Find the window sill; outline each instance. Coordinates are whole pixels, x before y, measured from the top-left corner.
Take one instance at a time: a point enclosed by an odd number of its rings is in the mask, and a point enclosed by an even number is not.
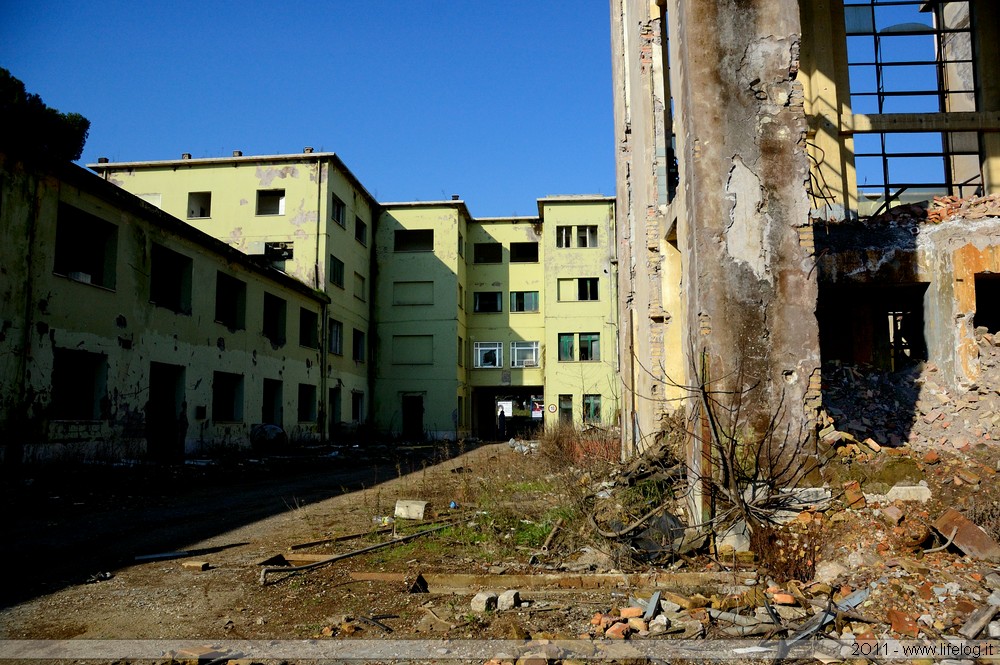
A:
[[[82,279],[75,278],[67,274],[56,272],[51,273],[56,276],[78,284],[82,284],[93,287],[113,293],[116,292],[116,288],[106,286],[89,281],[86,281]]]

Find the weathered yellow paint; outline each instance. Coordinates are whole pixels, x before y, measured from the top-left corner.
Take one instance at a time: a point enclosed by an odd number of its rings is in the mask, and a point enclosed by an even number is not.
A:
[[[379,206],[334,153],[307,153],[292,155],[95,164],[88,165],[119,186],[139,196],[155,195],[162,209],[239,250],[251,254],[263,254],[264,243],[293,242],[293,259],[285,262],[282,269],[304,283],[326,292],[332,301],[329,318],[343,324],[342,353],[329,353],[320,397],[334,436],[343,423],[358,424],[352,413],[352,394],[361,393],[365,405],[362,420],[369,416],[371,388],[368,362],[355,360],[352,347],[354,330],[359,330],[365,337],[367,355],[372,346],[370,316],[371,295],[371,243]],[[283,211],[277,214],[258,214],[258,191],[284,190]],[[211,192],[211,209],[207,217],[190,216],[189,199],[190,193]],[[334,283],[331,271],[333,257],[343,263],[343,284]],[[364,243],[355,238],[359,219],[366,229]],[[364,293],[357,294],[356,275],[364,282]],[[335,201],[343,203],[343,216],[337,219]],[[340,393],[338,414],[333,394],[338,389]],[[327,334],[328,320],[321,322]]]
[[[197,453],[225,445],[246,446],[251,426],[262,421],[264,379],[280,380],[283,384],[280,423],[292,439],[311,440],[320,436],[317,421],[298,422],[298,385],[320,385],[321,350],[298,345],[300,307],[321,317],[329,299],[284,274],[259,266],[218,242],[74,166],[59,167],[57,174],[37,172],[0,155],[5,243],[0,257],[5,268],[0,345],[3,402],[0,417],[8,443],[24,444],[25,459],[70,456],[138,457],[147,452],[148,413],[157,406],[151,396],[151,363],[164,363],[184,374],[177,395],[183,403],[169,423],[178,427],[175,453]],[[88,282],[92,277],[81,272],[62,274],[56,264],[57,230],[67,207],[74,208],[113,226],[116,242],[109,254],[114,280],[103,285]],[[63,420],[53,410],[53,395],[67,379],[53,375],[58,350],[103,355],[107,378],[99,417]],[[179,312],[151,303],[151,254],[154,243],[191,260],[190,313]],[[245,326],[232,330],[216,321],[216,280],[223,273],[246,284]],[[216,371],[244,377],[239,417],[222,422],[213,411],[213,382]],[[275,346],[264,336],[261,303],[266,292],[285,300],[288,312],[285,345]],[[80,377],[80,390],[86,389],[86,377]]]

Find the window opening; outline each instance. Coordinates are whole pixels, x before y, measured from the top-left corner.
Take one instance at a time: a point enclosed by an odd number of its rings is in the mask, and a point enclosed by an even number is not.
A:
[[[502,292],[498,291],[496,292],[474,292],[474,312],[481,313],[497,313],[502,311]]]
[[[355,391],[352,394],[352,420],[357,423],[361,423],[364,422],[365,415],[364,410],[364,393]]]
[[[317,422],[318,415],[317,394],[317,389],[315,385],[305,384],[299,384],[298,389],[298,401],[297,405],[298,415],[298,422],[303,423],[313,423]]]
[[[503,360],[502,355],[503,345],[499,342],[474,342],[474,368],[499,368],[503,367]]]
[[[516,342],[511,342],[511,367],[520,368],[533,368],[539,366],[539,342],[535,341],[520,341]]]
[[[586,423],[601,423],[601,409],[602,399],[601,395],[595,394],[583,394],[583,421]]]
[[[329,319],[328,340],[328,348],[329,352],[335,355],[343,355],[343,323],[333,318]]]
[[[117,226],[97,217],[67,204],[60,203],[57,216],[55,252],[53,271],[76,281],[95,285],[114,290],[116,282],[117,242]]]
[[[539,259],[539,242],[512,242],[510,245],[510,263],[537,263]]]
[[[560,333],[558,336],[558,357],[559,361],[571,361],[575,360],[575,334],[569,333]]]
[[[597,247],[597,226],[595,225],[577,226],[577,247],[584,248],[590,248]]]
[[[150,299],[157,306],[165,308],[181,314],[191,314],[191,301],[192,259],[153,242],[151,256]]]
[[[976,310],[973,321],[975,327],[986,327],[989,333],[994,334],[1000,332],[1000,273],[979,273],[974,275]]]
[[[425,230],[396,230],[394,234],[394,252],[428,252],[434,250],[434,233],[433,229],[427,229]]]
[[[207,218],[211,217],[211,200],[212,196],[211,192],[190,192],[188,198],[188,204],[187,217],[190,219],[203,218]]]
[[[283,215],[285,212],[285,189],[274,189],[272,190],[258,190],[257,195],[257,215]]]
[[[212,405],[212,417],[215,422],[243,422],[244,379],[243,375],[216,371],[213,376],[212,391],[213,398]]]
[[[577,299],[581,301],[594,301],[598,300],[598,278],[580,278],[578,281],[578,290]]]
[[[107,395],[107,355],[83,351],[55,348],[53,357],[51,417],[56,420],[100,420],[108,400]]]
[[[579,338],[580,347],[579,358],[582,361],[595,361],[600,360],[600,344],[599,339],[600,335],[597,333],[580,333]]]
[[[317,313],[305,308],[300,308],[299,327],[299,342],[300,346],[316,349],[319,349],[319,333],[318,328],[319,322]]]
[[[474,243],[473,259],[475,264],[487,264],[502,263],[502,244],[494,242],[489,242],[485,243]]]
[[[365,338],[365,333],[362,331],[357,329],[353,329],[352,342],[352,357],[355,362],[364,363],[366,359]]]
[[[269,293],[265,292],[263,298],[263,320],[262,333],[274,346],[281,346],[285,344],[286,338],[286,314],[287,304],[285,300]]]
[[[230,330],[245,330],[246,304],[246,283],[222,272],[217,272],[217,278],[215,298],[215,321],[225,326]]]
[[[344,202],[334,194],[331,203],[331,217],[339,226],[346,227],[346,206]]]
[[[563,423],[572,424],[573,420],[573,412],[572,395],[566,394],[559,394],[558,399],[559,420]]]
[[[572,247],[572,226],[556,226],[556,246],[559,248],[567,248]]]
[[[354,297],[362,301],[367,301],[366,282],[366,278],[361,274],[356,272],[354,275]]]
[[[367,245],[367,225],[359,216],[355,216],[355,239],[363,245]]]
[[[282,403],[283,385],[281,380],[264,378],[263,382],[262,391],[263,395],[262,406],[262,417],[261,422],[265,424],[272,424],[281,426],[283,422],[283,412]]]
[[[537,312],[539,309],[539,292],[535,291],[512,291],[510,294],[510,312]]]

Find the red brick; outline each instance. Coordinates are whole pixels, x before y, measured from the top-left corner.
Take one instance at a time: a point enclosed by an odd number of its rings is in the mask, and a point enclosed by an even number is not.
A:
[[[630,631],[629,625],[626,623],[617,623],[609,627],[605,632],[605,636],[614,639],[625,639]]]
[[[627,607],[625,608],[621,608],[619,612],[619,616],[626,619],[631,618],[638,617],[642,617],[646,611],[642,608],[636,607]]]

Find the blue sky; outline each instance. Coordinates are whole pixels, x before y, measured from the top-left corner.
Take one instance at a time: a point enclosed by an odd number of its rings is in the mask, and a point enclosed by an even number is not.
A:
[[[583,193],[614,194],[614,148],[608,2],[522,0],[494,3],[463,0],[340,0],[320,2],[88,2],[0,0],[0,63],[57,110],[84,114],[93,123],[81,164],[105,156],[114,161],[173,159],[188,151],[195,157],[225,156],[238,149],[247,154],[299,153],[304,146],[337,153],[380,201],[437,200],[459,193],[475,216],[536,214],[535,199],[545,195]]]

